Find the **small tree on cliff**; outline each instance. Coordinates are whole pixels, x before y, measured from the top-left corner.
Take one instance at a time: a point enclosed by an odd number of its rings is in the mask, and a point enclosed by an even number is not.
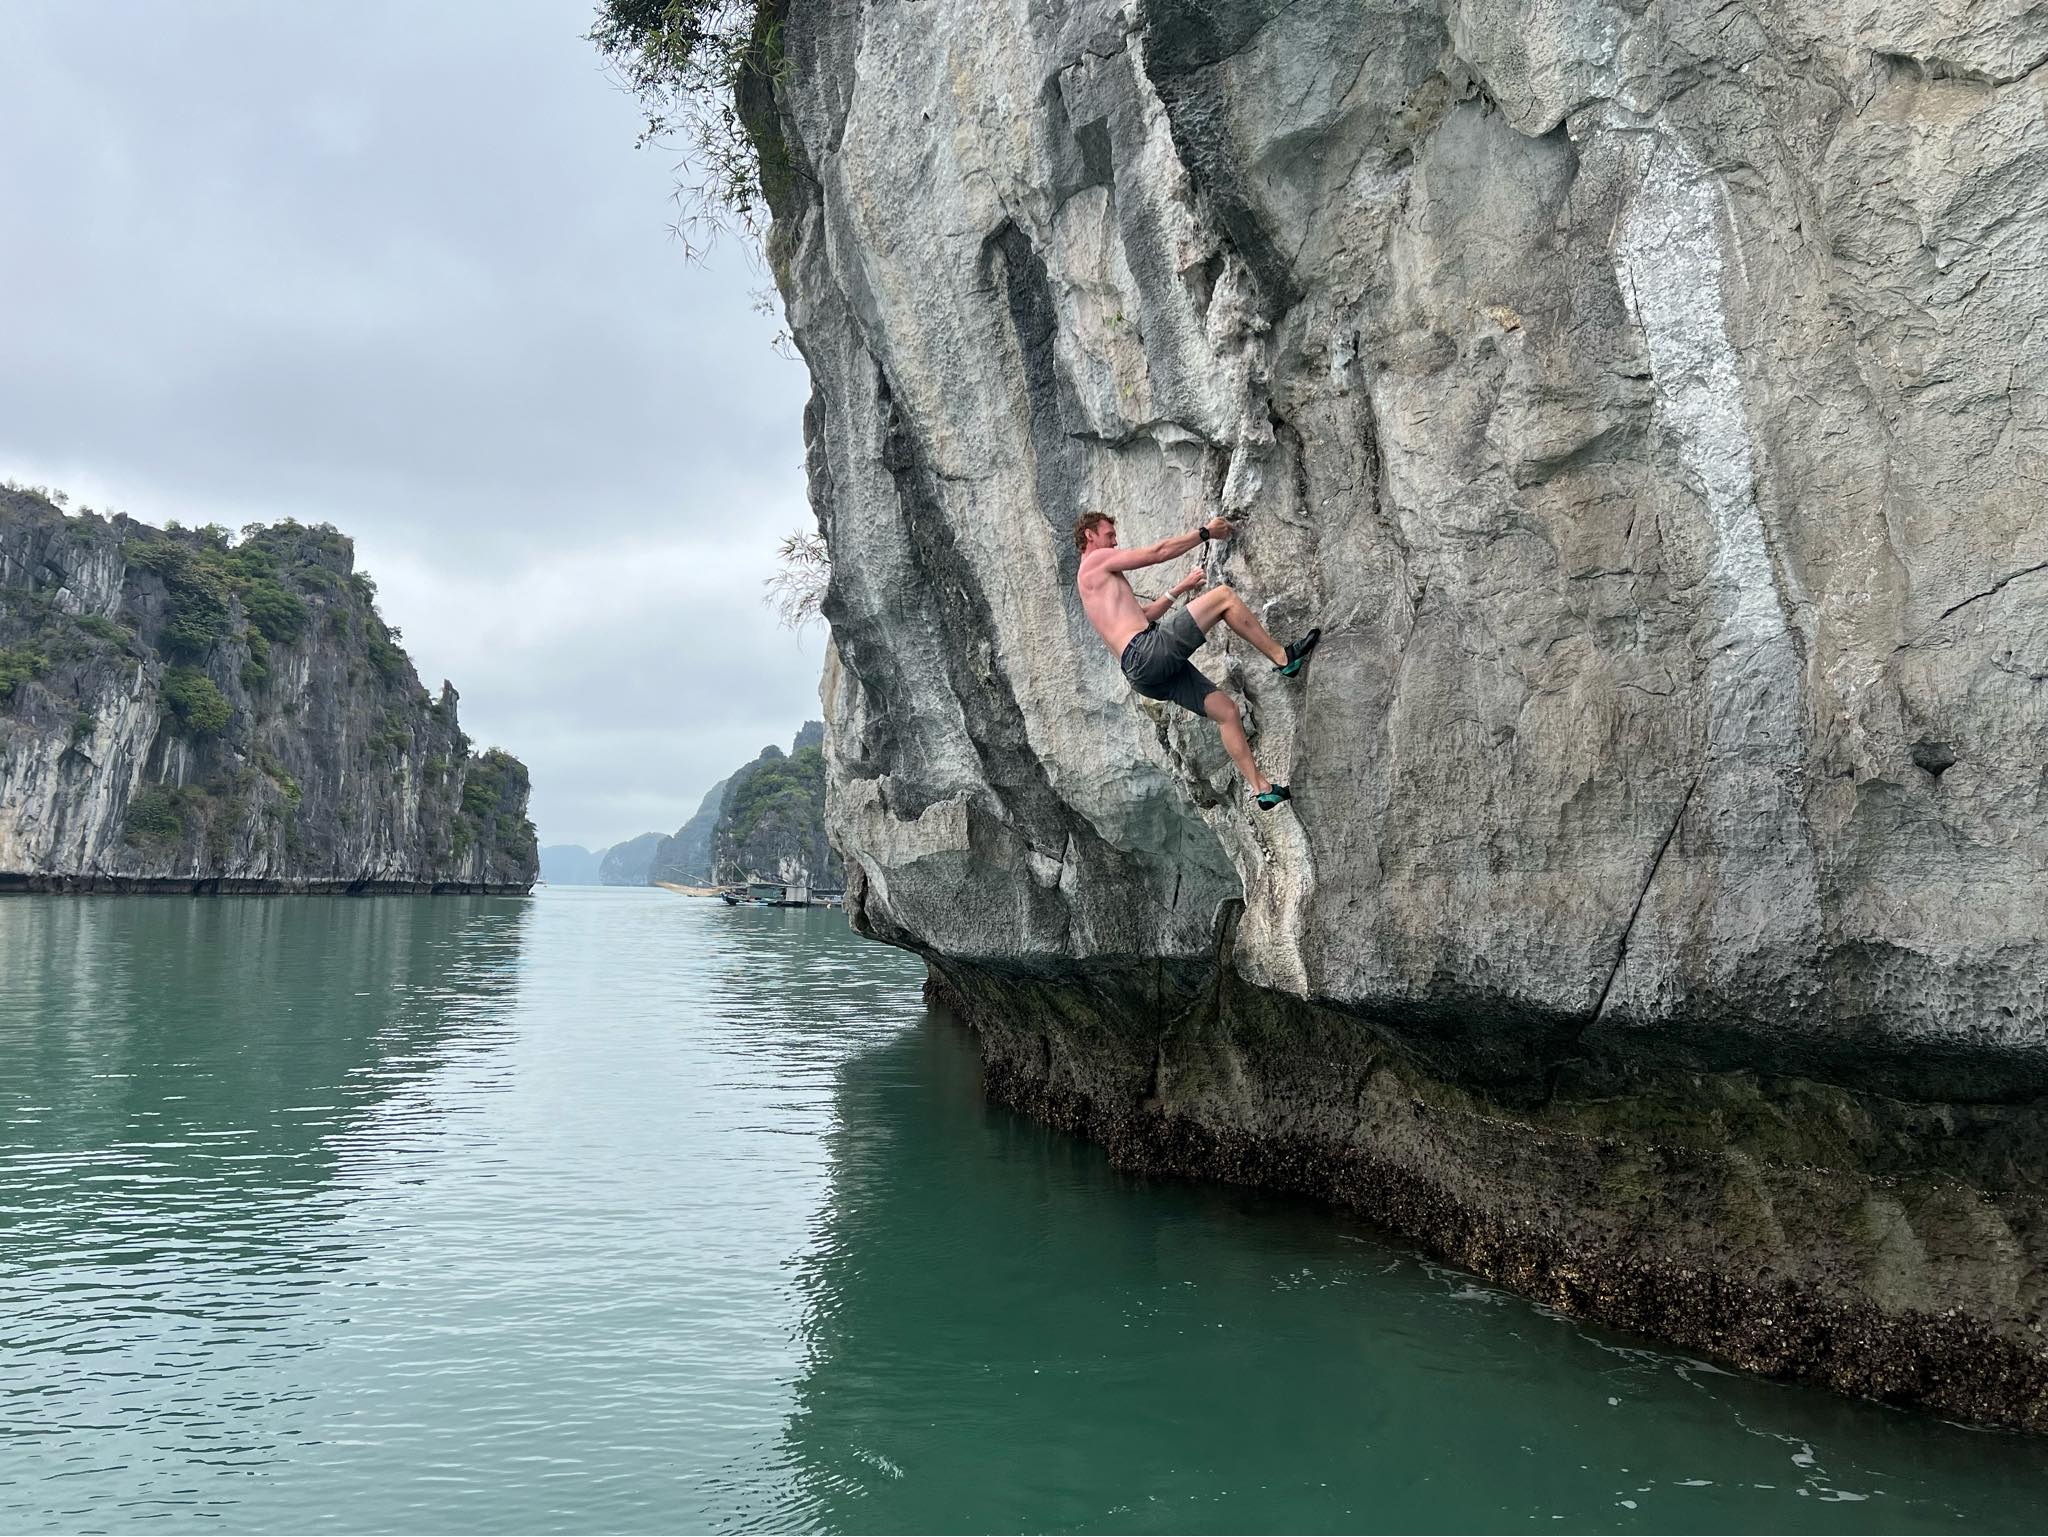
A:
[[[797,631],[820,617],[831,574],[830,555],[823,537],[798,530],[787,535],[778,546],[779,569],[763,582],[768,591],[766,601],[784,626]]]
[[[677,169],[675,234],[691,257],[703,254],[722,232],[737,232],[759,250],[776,184],[789,176],[789,162],[772,105],[772,84],[785,67],[781,47],[781,15],[787,0],[601,0],[597,22],[588,36],[647,111],[640,143],[679,143],[684,156]]]

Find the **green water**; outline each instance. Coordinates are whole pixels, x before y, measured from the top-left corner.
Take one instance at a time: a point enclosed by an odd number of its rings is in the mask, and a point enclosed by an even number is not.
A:
[[[1741,1377],[1568,1323],[1435,1266],[1340,1214],[1244,1194],[1119,1176],[1097,1152],[983,1105],[970,1040],[922,1007],[914,962],[849,935],[839,915],[733,910],[656,891],[555,889],[528,901],[473,899],[0,899],[0,1530],[304,1531],[1015,1530],[2034,1530],[2048,1508],[2048,1447]]]

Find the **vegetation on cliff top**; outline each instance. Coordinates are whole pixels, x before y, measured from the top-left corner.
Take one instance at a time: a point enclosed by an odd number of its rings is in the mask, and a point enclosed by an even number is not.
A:
[[[808,869],[812,880],[824,886],[842,878],[842,866],[825,833],[825,775],[821,722],[808,722],[798,734],[788,755],[772,745],[730,778],[712,835],[712,858],[714,878],[725,881],[775,876],[782,862],[793,859]]]
[[[800,828],[811,822],[813,807],[822,807],[824,790],[823,754],[817,746],[807,746],[786,757],[778,748],[769,747],[751,769],[736,777],[721,814],[722,833],[735,844],[744,844],[766,825],[777,822]]]
[[[589,37],[647,111],[640,143],[679,143],[684,158],[678,166],[676,235],[692,255],[708,248],[722,232],[735,231],[757,246],[763,243],[769,216],[783,204],[796,172],[773,105],[773,86],[788,67],[782,44],[782,19],[787,0],[604,0]]]

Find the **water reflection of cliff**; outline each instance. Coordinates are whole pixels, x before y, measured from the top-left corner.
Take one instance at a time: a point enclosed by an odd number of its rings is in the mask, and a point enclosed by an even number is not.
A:
[[[9,1260],[18,1266],[143,1267],[160,1260],[254,1261],[271,1270],[338,1257],[320,1252],[322,1217],[337,1207],[313,1198],[335,1183],[346,1138],[459,1052],[487,1049],[513,983],[528,906],[484,898],[368,899],[0,899],[0,962],[8,981],[0,1006],[0,1048],[10,1068],[0,1092],[0,1185],[9,1208]]]

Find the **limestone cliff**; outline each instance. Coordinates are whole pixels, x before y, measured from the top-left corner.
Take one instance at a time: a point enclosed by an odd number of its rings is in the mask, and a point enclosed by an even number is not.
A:
[[[713,841],[717,822],[732,775],[718,782],[706,793],[695,812],[672,836],[662,839],[654,853],[648,876],[649,881],[699,886],[709,884],[713,877]]]
[[[827,833],[823,722],[811,721],[801,727],[788,754],[771,744],[752,763],[736,771],[727,782],[710,840],[714,878],[723,883],[767,879],[836,889],[844,879],[844,866]]]
[[[2048,1428],[2048,1123],[2048,297],[2048,12],[2023,0],[1501,4],[1501,0],[936,0],[923,4],[791,0],[780,12],[778,69],[742,91],[776,217],[770,251],[815,388],[807,425],[812,497],[832,554],[826,699],[831,816],[859,925],[926,954],[937,986],[981,1029],[994,1093],[1106,1140],[1126,1162],[1306,1188],[1355,1203],[1442,1253],[1554,1303],[1758,1366],[1984,1418]],[[1291,810],[1252,812],[1207,726],[1131,695],[1076,607],[1069,522],[1084,507],[1110,510],[1133,545],[1226,513],[1243,532],[1209,562],[1281,633],[1319,622],[1324,646],[1298,683],[1231,643],[1196,657],[1242,698],[1263,764],[1296,791]]]
[[[234,544],[219,530],[165,532],[122,517],[68,516],[39,494],[0,488],[0,889],[525,892],[538,872],[525,766],[497,749],[476,755],[460,727],[452,685],[431,697],[373,605],[374,588],[354,567],[351,543],[331,529],[286,523],[250,529]]]
[[[651,864],[655,853],[666,840],[661,833],[648,832],[614,845],[602,852],[597,878],[600,884],[642,886],[649,884]]]

